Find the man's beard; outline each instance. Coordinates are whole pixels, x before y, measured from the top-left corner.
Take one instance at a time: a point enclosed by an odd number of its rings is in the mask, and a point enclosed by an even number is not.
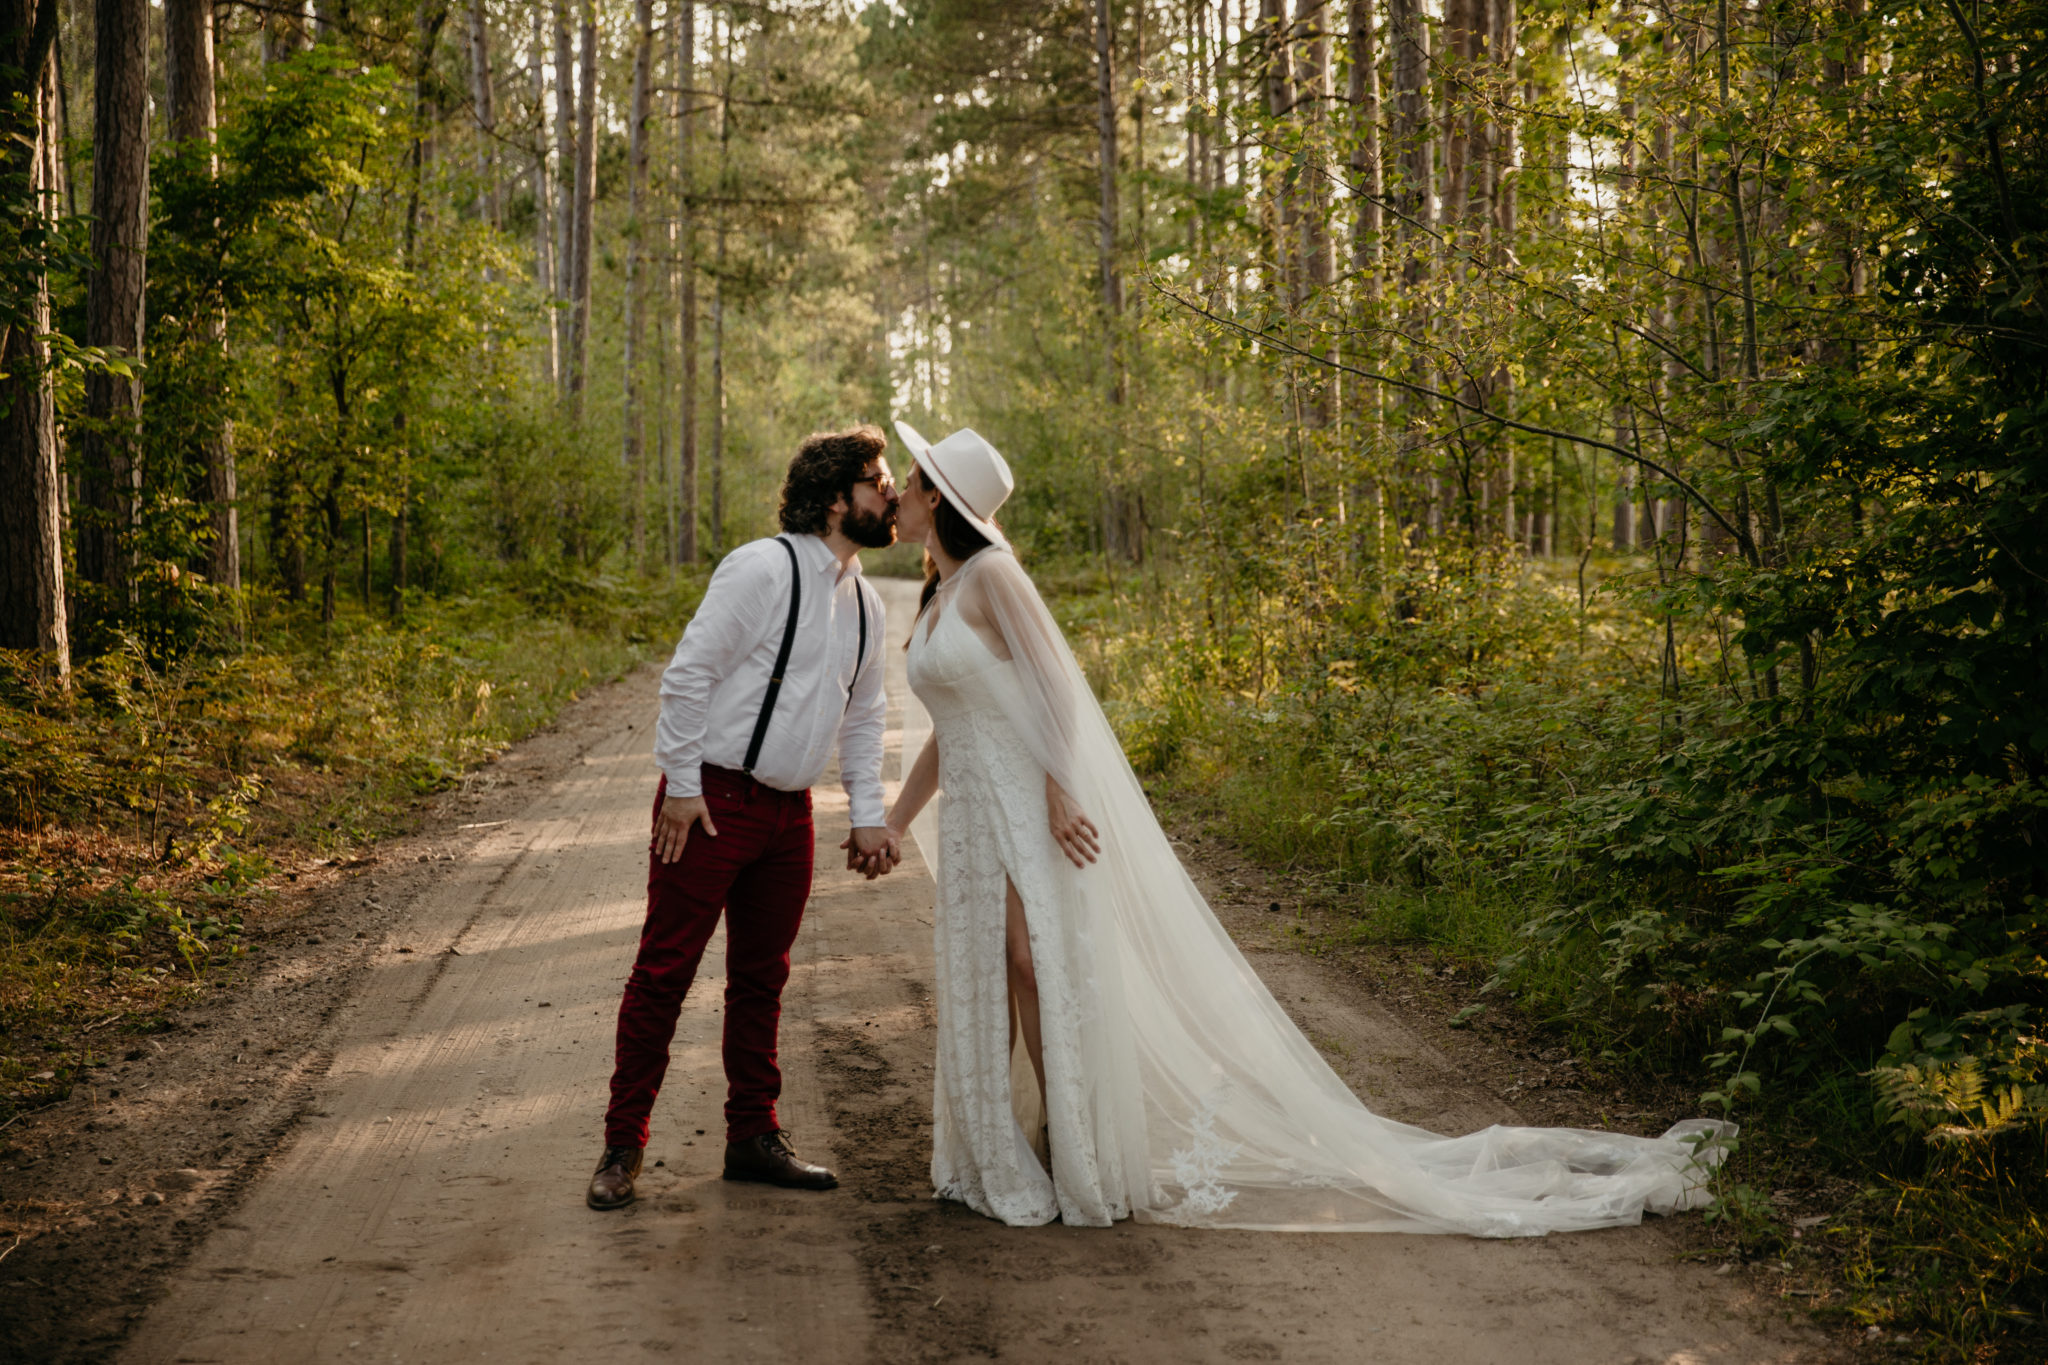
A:
[[[894,544],[896,539],[895,511],[893,507],[882,513],[872,514],[851,508],[842,516],[840,531],[857,545],[865,548],[882,549]]]

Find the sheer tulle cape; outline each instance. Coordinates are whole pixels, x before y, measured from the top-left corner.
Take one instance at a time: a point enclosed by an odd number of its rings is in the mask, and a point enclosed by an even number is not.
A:
[[[1182,867],[1053,617],[1011,552],[993,547],[972,557],[945,587],[943,609],[959,612],[1010,666],[1001,670],[1005,710],[1038,760],[1093,818],[1104,840],[1102,861],[1064,881],[1060,935],[1033,950],[1066,954],[1068,975],[1092,989],[1080,1058],[1097,1101],[1096,1165],[1118,1175],[1112,1201],[1145,1221],[1249,1229],[1435,1232],[1518,1237],[1632,1224],[1645,1213],[1696,1208],[1736,1126],[1707,1118],[1681,1122],[1657,1139],[1586,1130],[1498,1126],[1455,1138],[1385,1119],[1365,1107],[1290,1020],[1246,962]],[[938,853],[928,814],[913,832],[928,860]]]

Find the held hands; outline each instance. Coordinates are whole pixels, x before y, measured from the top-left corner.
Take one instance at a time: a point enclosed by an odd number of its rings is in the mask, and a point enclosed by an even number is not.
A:
[[[1045,780],[1050,829],[1055,840],[1072,863],[1078,868],[1097,862],[1101,846],[1099,833],[1089,818],[1049,774]]]
[[[887,826],[874,827],[855,827],[839,847],[847,853],[846,869],[861,872],[867,880],[872,880],[889,872],[902,861],[901,831]]]
[[[674,863],[681,855],[695,823],[702,822],[707,836],[717,838],[717,830],[703,796],[685,797],[671,795],[664,798],[657,822],[654,840],[654,851],[662,864]]]

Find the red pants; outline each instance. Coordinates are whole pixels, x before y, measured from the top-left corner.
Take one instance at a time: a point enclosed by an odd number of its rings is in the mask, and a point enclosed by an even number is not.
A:
[[[719,834],[710,838],[700,824],[692,828],[681,857],[665,865],[650,854],[647,915],[636,959],[626,984],[618,1016],[615,1064],[605,1125],[607,1146],[645,1147],[651,1110],[669,1062],[669,1048],[685,996],[722,911],[726,914],[728,942],[723,1058],[729,1089],[725,1108],[728,1141],[739,1141],[777,1129],[776,1104],[782,1088],[776,1053],[781,994],[813,874],[814,848],[810,793],[773,790],[736,771],[704,765],[703,793]],[[657,816],[667,790],[664,777],[654,799]]]

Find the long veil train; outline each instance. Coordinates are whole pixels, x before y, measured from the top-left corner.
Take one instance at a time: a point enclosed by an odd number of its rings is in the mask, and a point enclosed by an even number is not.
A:
[[[1012,554],[999,546],[974,555],[948,585],[956,607],[971,593],[1010,647],[1015,668],[1005,670],[1005,707],[1039,760],[1098,822],[1105,843],[1102,862],[1069,880],[1059,940],[1032,949],[1066,953],[1068,980],[1088,982],[1093,994],[1080,1060],[1110,1122],[1110,1149],[1096,1158],[1121,1169],[1135,1217],[1174,1224],[1255,1229],[1440,1232],[1505,1238],[1633,1224],[1647,1211],[1663,1213],[1697,1206],[1736,1126],[1707,1118],[1684,1121],[1656,1139],[1587,1130],[1496,1126],[1454,1138],[1383,1118],[1368,1110],[1294,1025],[1251,969],[1181,865],[1055,620]],[[927,725],[921,707],[906,699],[904,754],[916,753]],[[935,872],[939,848],[930,807],[912,832]]]

